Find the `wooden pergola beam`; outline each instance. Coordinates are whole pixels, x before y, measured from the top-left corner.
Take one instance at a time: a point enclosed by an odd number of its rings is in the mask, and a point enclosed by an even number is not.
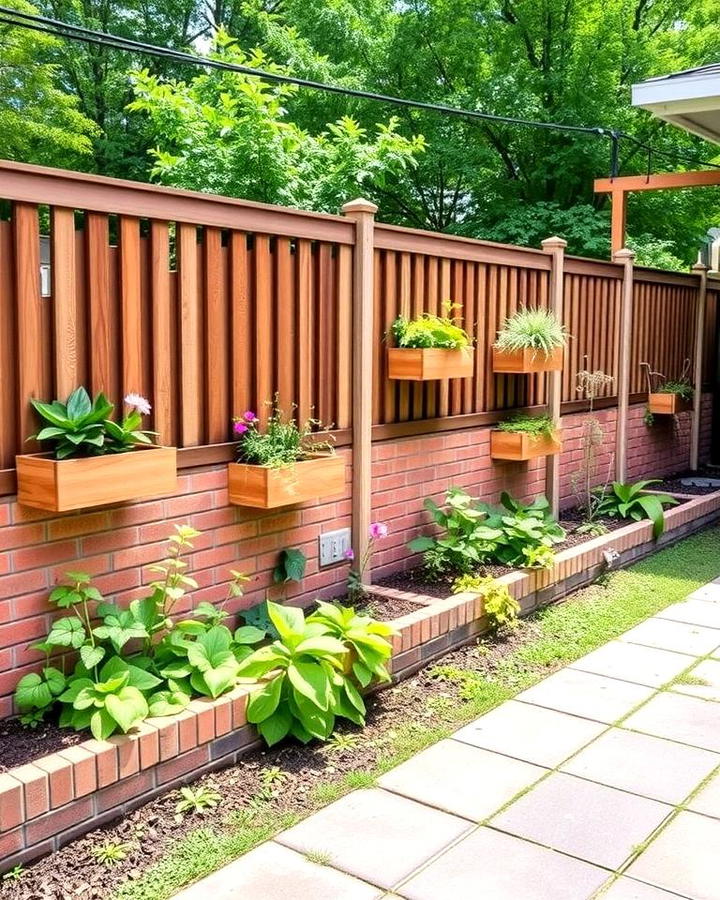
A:
[[[698,171],[626,176],[594,179],[594,193],[609,193],[611,197],[611,254],[616,253],[625,246],[627,205],[627,193],[640,191],[691,188],[706,186],[720,185],[720,169]]]

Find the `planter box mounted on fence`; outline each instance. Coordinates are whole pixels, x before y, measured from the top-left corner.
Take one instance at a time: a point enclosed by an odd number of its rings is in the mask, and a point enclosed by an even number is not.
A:
[[[513,351],[507,351],[493,348],[493,372],[501,374],[515,374],[536,373],[552,371],[562,371],[564,358],[564,347],[558,347],[548,355],[542,352],[529,348]]]
[[[472,377],[474,369],[474,353],[470,348],[456,349],[430,348],[388,348],[388,378],[397,380],[421,381]]]
[[[654,415],[673,415],[692,409],[692,401],[688,401],[678,394],[667,392],[651,393],[648,396],[648,411]]]
[[[550,436],[537,436],[525,433],[492,430],[490,436],[491,458],[496,459],[519,461],[529,460],[538,457],[552,455],[561,452],[561,431],[556,431]]]
[[[228,465],[228,487],[230,504],[266,509],[295,504],[311,500],[335,496],[343,493],[345,486],[345,463],[343,457],[333,454],[323,454],[282,467],[272,467],[242,463],[232,463]]]
[[[35,454],[17,455],[16,460],[19,504],[56,513],[175,493],[177,488],[176,448],[171,447],[139,446],[128,452],[91,457],[57,460],[48,454]]]

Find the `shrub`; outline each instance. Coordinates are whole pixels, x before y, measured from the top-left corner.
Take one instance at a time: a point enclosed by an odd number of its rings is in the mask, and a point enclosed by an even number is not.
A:
[[[533,416],[526,414],[519,413],[507,420],[500,422],[496,426],[498,430],[505,432],[529,434],[533,438],[539,438],[541,437],[552,438],[556,430],[556,424],[552,417],[547,415]]]
[[[424,503],[443,532],[438,536],[424,536],[413,539],[409,544],[410,550],[424,553],[424,565],[434,574],[449,572],[469,572],[484,563],[496,562],[511,566],[542,568],[550,567],[554,561],[552,546],[565,539],[565,531],[553,520],[548,501],[543,497],[538,497],[530,505],[524,505],[504,492],[501,496],[502,508],[498,509],[474,499],[460,488],[451,488],[446,494],[446,508],[440,508],[429,498]]]
[[[250,646],[264,639],[264,631],[247,625],[233,633],[221,623],[226,613],[208,603],[199,603],[187,619],[175,619],[172,611],[188,590],[198,586],[187,573],[187,564],[182,557],[199,533],[187,526],[176,526],[166,559],[150,569],[161,577],[150,585],[149,595],[133,600],[125,610],[106,601],[85,573],[68,573],[69,582],[52,590],[49,602],[68,613],[54,621],[45,640],[33,646],[48,655],[43,671],[26,675],[17,684],[15,699],[24,721],[32,725],[60,704],[59,725],[82,730],[88,728],[97,739],[104,739],[117,731],[127,732],[149,715],[162,716],[180,712],[195,695],[216,697],[236,685],[239,662],[251,654]],[[76,651],[79,657],[70,675],[48,663],[51,651]],[[233,571],[228,596],[239,596],[244,575]]]
[[[488,576],[464,575],[454,580],[453,591],[457,593],[467,592],[478,593],[483,599],[484,612],[491,627],[498,628],[505,625],[513,627],[517,621],[520,610],[520,606],[517,600],[510,594],[507,586]]]
[[[599,506],[599,514],[614,517],[638,521],[647,518],[653,521],[653,535],[656,539],[664,532],[664,516],[663,507],[677,504],[678,500],[666,494],[641,494],[649,485],[660,483],[656,478],[632,483],[613,482],[610,491],[604,495]]]
[[[140,429],[143,414],[148,414],[151,408],[147,400],[135,394],[128,394],[125,399],[128,411],[119,424],[110,418],[115,406],[101,392],[93,401],[84,387],[78,387],[68,398],[65,404],[57,400],[50,403],[37,400],[29,401],[46,425],[29,438],[48,443],[52,446],[56,460],[112,454],[130,451],[138,444],[152,444],[151,433]]]
[[[565,346],[568,338],[567,331],[552,312],[543,308],[521,308],[512,316],[507,319],[499,332],[494,347],[507,352],[529,349],[549,356],[555,349]]]
[[[366,669],[374,676],[387,680],[388,674],[381,656],[388,659],[392,648],[380,632],[392,633],[392,629],[368,618],[355,616],[353,609],[332,614],[329,604],[322,604],[317,613],[306,619],[302,610],[267,602],[268,613],[279,635],[276,641],[257,650],[240,664],[240,677],[253,680],[268,679],[251,695],[247,709],[248,721],[255,724],[268,745],[273,745],[289,734],[306,743],[313,738],[327,740],[334,731],[336,718],[340,716],[360,725],[364,725],[366,708],[356,683],[356,669],[361,675]],[[357,653],[358,659],[352,662],[351,650]]]
[[[414,319],[409,319],[404,316],[398,317],[391,326],[390,330],[396,346],[402,348],[431,348],[464,349],[470,347],[472,342],[466,331],[448,316],[453,309],[453,304],[447,304],[445,311],[449,314],[444,316],[438,316],[428,313]]]
[[[272,404],[272,411],[264,432],[260,432],[258,419],[254,412],[248,411],[234,421],[233,431],[239,437],[236,446],[236,456],[238,462],[275,468],[289,466],[319,452],[334,453],[334,440],[325,427],[318,421],[311,418],[301,425],[293,418],[286,418],[278,406],[277,395]]]

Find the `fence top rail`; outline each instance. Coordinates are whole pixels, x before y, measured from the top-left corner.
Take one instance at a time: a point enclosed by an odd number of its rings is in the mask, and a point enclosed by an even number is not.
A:
[[[306,238],[353,245],[355,232],[354,222],[348,218],[215,195],[90,174],[0,160],[0,198],[11,201],[56,206],[88,211],[131,216],[300,238]]]
[[[649,267],[635,266],[634,269],[635,280],[641,282],[660,283],[666,285],[686,287],[697,289],[700,281],[699,276],[694,273],[685,273],[651,268]]]
[[[551,267],[551,259],[549,255],[538,249],[515,246],[447,234],[378,223],[375,229],[375,248],[435,256],[452,259],[513,266],[549,271]]]
[[[623,278],[624,268],[622,264],[603,260],[567,255],[564,261],[564,270],[565,274],[581,275],[606,278],[610,278],[620,280]]]

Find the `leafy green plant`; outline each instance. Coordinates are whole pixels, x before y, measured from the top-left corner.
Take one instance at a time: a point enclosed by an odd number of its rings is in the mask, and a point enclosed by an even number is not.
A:
[[[198,585],[188,573],[184,554],[193,548],[192,540],[200,534],[188,526],[175,526],[166,558],[150,569],[160,577],[151,583],[149,595],[134,599],[125,609],[106,601],[85,573],[68,572],[68,582],[53,589],[48,600],[67,614],[54,620],[45,640],[32,646],[46,654],[46,664],[40,672],[26,675],[17,683],[15,699],[23,721],[32,728],[49,712],[59,706],[59,725],[80,730],[88,729],[101,740],[118,731],[127,732],[149,715],[162,716],[180,712],[196,694],[215,697],[236,685],[238,665],[266,635],[263,630],[247,625],[237,629],[234,634],[221,622],[227,617],[224,609],[202,601],[185,619],[176,618],[172,612],[188,591]],[[70,675],[62,669],[49,664],[51,652],[77,651],[78,659]],[[241,595],[245,576],[233,571],[227,597]]]
[[[22,864],[18,864],[6,872],[2,876],[2,881],[7,883],[11,882],[16,883],[20,881],[25,874],[25,870]]]
[[[641,493],[647,490],[649,485],[659,483],[658,479],[650,479],[631,483],[612,482],[611,490],[603,497],[599,507],[599,514],[611,517],[616,517],[638,521],[647,518],[653,522],[653,535],[656,539],[664,532],[664,506],[676,505],[678,501],[669,495],[660,493]]]
[[[494,553],[495,560],[513,566],[536,568],[550,568],[554,562],[554,554],[552,546],[563,541],[566,536],[564,529],[555,521],[552,515],[549,502],[542,496],[537,497],[529,504],[524,504],[510,496],[507,492],[503,492],[500,497],[502,508],[488,518],[488,525],[496,526],[502,529],[502,537]]]
[[[365,705],[348,665],[351,647],[330,633],[330,627],[318,617],[315,621],[306,620],[302,610],[267,602],[268,613],[279,635],[279,639],[257,650],[240,664],[240,676],[251,680],[266,679],[260,688],[252,692],[247,709],[248,721],[255,724],[268,744],[273,745],[290,733],[304,743],[314,738],[326,740],[334,730],[336,717],[341,716],[357,724],[364,724]],[[353,639],[363,665],[370,669],[380,643],[386,643],[380,635],[366,633]]]
[[[456,579],[453,583],[453,589],[454,593],[470,592],[479,594],[483,599],[483,609],[491,627],[496,628],[506,625],[512,627],[517,621],[520,611],[520,606],[516,599],[510,594],[507,586],[488,576],[479,576],[466,574]]]
[[[298,548],[288,548],[281,550],[278,562],[273,571],[273,581],[277,584],[286,584],[291,581],[300,582],[304,576],[307,562],[307,556]]]
[[[240,613],[241,617],[246,624],[256,627],[264,631],[268,637],[274,640],[278,638],[279,636],[268,614],[267,601],[263,601],[245,610]]]
[[[275,468],[290,466],[301,460],[320,453],[334,454],[334,439],[327,429],[317,420],[310,418],[300,425],[294,418],[286,418],[278,406],[277,394],[271,404],[272,410],[264,431],[259,430],[259,420],[254,412],[248,411],[234,421],[233,430],[237,436],[236,455],[238,462]]]
[[[403,348],[431,348],[464,349],[469,348],[472,342],[466,331],[453,320],[449,315],[456,306],[448,302],[443,310],[447,315],[439,316],[427,312],[413,320],[401,315],[392,323],[390,330],[396,347]]]
[[[128,854],[132,849],[132,845],[128,842],[107,841],[94,847],[90,851],[93,857],[102,864],[111,866],[119,863],[125,860]]]
[[[152,444],[151,432],[141,430],[142,414],[151,410],[146,400],[138,395],[130,394],[124,399],[129,410],[119,424],[110,418],[115,406],[101,392],[93,401],[84,387],[78,387],[68,398],[65,404],[57,400],[50,403],[32,399],[31,404],[45,424],[37,433],[28,438],[49,443],[53,446],[55,457],[59,460],[71,458],[103,455],[130,451],[138,444]]]
[[[505,432],[529,434],[533,438],[539,438],[541,437],[552,438],[556,431],[556,424],[552,417],[548,415],[532,416],[527,414],[519,413],[507,420],[499,422],[495,427],[499,430]]]
[[[649,363],[641,361],[640,366],[644,371],[648,393],[666,393],[676,395],[688,402],[692,401],[694,394],[694,388],[689,379],[692,364],[690,359],[685,359],[682,371],[678,379],[667,378],[662,372],[653,371]],[[652,424],[652,421],[646,422],[646,424]]]
[[[384,539],[387,535],[389,530],[387,524],[380,522],[373,522],[369,527],[368,541],[367,546],[358,565],[353,565],[349,571],[347,581],[348,595],[351,601],[358,601],[364,597],[365,593],[364,579],[366,570],[369,564],[378,541]],[[348,548],[345,554],[345,558],[351,561],[355,560],[353,548]]]
[[[600,521],[585,521],[578,526],[574,531],[578,534],[588,534],[592,536],[601,536],[609,532],[607,525]]]
[[[327,752],[331,754],[339,754],[351,751],[357,748],[360,744],[360,739],[358,735],[353,733],[348,733],[334,732],[327,741]]]
[[[179,789],[180,799],[176,805],[176,813],[183,815],[189,813],[202,814],[208,810],[216,807],[222,800],[222,795],[217,791],[210,787],[201,786],[195,789],[188,787],[182,787]]]
[[[565,345],[569,336],[565,328],[551,311],[543,308],[527,308],[523,307],[505,321],[494,345],[497,349],[508,352],[528,349],[548,356],[556,349]]]
[[[694,387],[686,380],[667,380],[658,385],[657,390],[658,393],[667,393],[676,395],[689,402],[694,398]]]

